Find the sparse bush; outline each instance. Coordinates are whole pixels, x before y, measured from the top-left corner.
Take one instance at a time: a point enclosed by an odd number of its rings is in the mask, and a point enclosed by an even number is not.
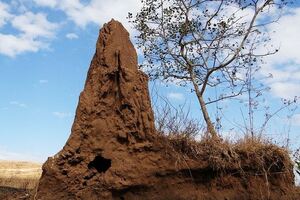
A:
[[[266,139],[256,137],[255,139],[250,135],[243,138],[235,142],[224,140],[220,140],[218,141],[212,140],[210,134],[204,134],[201,140],[197,141],[191,138],[177,137],[168,137],[169,142],[175,151],[183,155],[199,161],[203,161],[207,162],[209,168],[220,173],[229,171],[233,171],[244,176],[251,175],[264,176],[268,177],[277,173],[287,174],[289,178],[293,176],[289,171],[291,162],[288,150],[277,146]],[[246,171],[254,174],[242,174]]]
[[[181,137],[194,138],[202,132],[203,132],[203,129],[199,121],[190,117],[189,113],[190,112],[185,110],[185,104],[176,108],[165,98],[161,97],[158,97],[162,99],[163,103],[162,105],[154,105],[155,115],[155,123],[157,132],[161,134],[169,136],[176,137],[180,136]]]

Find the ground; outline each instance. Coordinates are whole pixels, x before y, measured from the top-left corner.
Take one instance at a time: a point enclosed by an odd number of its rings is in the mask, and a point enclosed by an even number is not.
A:
[[[41,164],[37,163],[28,162],[14,161],[0,161],[0,200],[8,200],[21,199],[25,200],[30,199],[33,195],[36,186],[41,175]]]

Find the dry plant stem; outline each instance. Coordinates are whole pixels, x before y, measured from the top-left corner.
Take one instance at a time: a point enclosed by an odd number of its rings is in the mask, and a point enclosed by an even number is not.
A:
[[[263,167],[263,171],[266,183],[267,191],[267,199],[270,199],[270,188],[269,184],[268,173],[263,166],[262,169]]]
[[[161,105],[157,105],[154,100],[153,107],[155,111],[155,119],[156,131],[160,134],[164,136],[168,136],[175,137],[177,136],[187,138],[193,138],[203,132],[203,127],[198,120],[193,118],[189,115],[190,111],[188,107],[184,104],[176,108],[167,98],[162,96],[157,93],[154,93],[154,98],[159,98],[165,104]]]

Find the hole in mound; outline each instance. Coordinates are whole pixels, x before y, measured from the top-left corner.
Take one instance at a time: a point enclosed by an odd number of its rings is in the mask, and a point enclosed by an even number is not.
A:
[[[96,156],[95,159],[88,164],[88,168],[90,169],[95,168],[99,173],[106,172],[111,166],[111,159],[107,159],[101,156]]]

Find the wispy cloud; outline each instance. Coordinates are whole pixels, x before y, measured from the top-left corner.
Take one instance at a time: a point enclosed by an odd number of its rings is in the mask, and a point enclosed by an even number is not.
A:
[[[297,126],[299,126],[300,128],[300,112],[299,114],[295,114],[291,119],[291,121],[292,125]]]
[[[182,93],[170,92],[172,93],[168,93],[167,97],[170,99],[175,100],[180,100],[178,101],[184,100],[184,95]]]
[[[70,40],[74,39],[78,39],[79,38],[77,34],[73,33],[68,33],[67,35],[66,33],[66,38],[70,39]]]
[[[62,119],[70,117],[72,117],[72,114],[69,112],[53,112],[52,114],[56,117]]]
[[[10,34],[1,34],[0,32],[0,53],[11,57],[15,57],[17,55],[21,53],[28,52],[36,52],[40,49],[46,46],[45,45],[45,44],[39,41],[28,38],[24,36],[17,36]]]
[[[53,8],[57,6],[59,1],[59,0],[34,0],[35,3],[41,6],[43,6]],[[62,1],[63,1],[65,0],[60,0]]]
[[[1,27],[7,23],[11,16],[11,14],[9,12],[9,6],[6,4],[2,2],[0,2],[0,27]]]
[[[22,158],[20,154],[15,153],[11,152],[6,151],[8,150],[0,149],[0,160],[18,160]]]
[[[270,33],[272,39],[271,44],[279,48],[279,52],[273,56],[269,56],[266,60],[267,64],[262,67],[262,73],[267,74],[272,74],[273,78],[266,81],[267,84],[271,87],[271,91],[274,96],[284,98],[292,98],[300,94],[300,90],[299,86],[300,82],[300,58],[299,54],[300,50],[300,42],[298,33],[300,32],[300,27],[295,24],[299,24],[300,18],[300,8],[290,8],[280,19],[277,23],[273,23],[269,28]]]
[[[47,84],[49,81],[45,79],[42,79],[38,81],[40,82],[38,83],[43,84]]]
[[[3,107],[0,109],[4,110],[8,110],[8,107]]]
[[[18,102],[19,101],[13,101],[9,102],[9,104],[15,106],[23,108],[27,108],[28,106],[26,104]]]
[[[28,37],[35,38],[39,37],[50,38],[54,36],[54,31],[57,29],[58,25],[47,20],[47,16],[43,13],[39,13],[35,14],[31,12],[27,12],[23,14],[18,16],[13,17],[13,19],[11,23],[13,27],[20,31]]]
[[[41,159],[33,155],[29,155],[24,153],[20,153],[12,152],[3,147],[0,146],[0,160],[13,161],[28,161],[41,162]]]

